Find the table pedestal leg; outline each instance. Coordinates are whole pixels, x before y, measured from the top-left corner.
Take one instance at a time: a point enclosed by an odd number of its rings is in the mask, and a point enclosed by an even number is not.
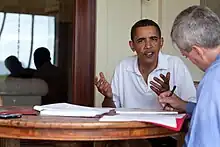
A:
[[[150,143],[147,141],[149,140],[143,139],[136,140],[138,139],[134,140],[120,140],[116,141],[118,140],[112,141],[105,141],[95,142],[95,147],[136,147],[141,146],[148,147],[152,147]]]
[[[77,141],[79,142],[75,141],[77,142],[57,142],[55,143],[55,147],[93,147],[93,142],[85,142]]]
[[[177,142],[177,147],[182,147],[184,145],[184,141],[186,133],[183,132],[179,133],[179,134]]]
[[[56,142],[55,145],[55,147],[78,147],[77,144],[78,143],[72,142]]]
[[[4,138],[0,138],[0,147],[20,147],[20,140],[18,139],[14,139]]]

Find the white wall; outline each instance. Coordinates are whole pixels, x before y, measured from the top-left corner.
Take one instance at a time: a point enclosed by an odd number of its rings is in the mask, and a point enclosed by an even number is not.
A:
[[[220,17],[220,1],[218,0],[201,0],[201,4],[202,4],[209,7],[210,8]]]
[[[149,1],[143,1],[143,6],[142,14],[143,18],[148,18],[152,19],[159,23],[162,33],[163,36],[165,41],[164,46],[162,49],[163,52],[169,54],[174,55],[182,57],[181,58],[185,63],[189,69],[193,78],[193,80],[199,80],[203,77],[203,72],[200,70],[194,65],[189,61],[180,55],[180,53],[178,49],[174,49],[171,41],[170,34],[171,29],[173,21],[180,11],[181,11],[191,5],[200,4],[200,0],[151,0]],[[153,15],[153,18],[151,13],[158,14],[157,15]],[[151,14],[149,18],[149,14]],[[155,9],[155,13],[154,12]]]
[[[174,55],[180,56],[179,51],[173,48],[170,38],[170,30],[174,19],[179,12],[185,8],[191,5],[196,4],[200,4],[200,0],[143,0],[97,0],[97,34],[96,63],[96,75],[101,71],[105,74],[109,82],[110,82],[114,69],[118,62],[127,56],[131,55],[133,54],[128,46],[128,42],[130,38],[130,29],[134,23],[138,20],[142,18],[147,18],[152,19],[159,23],[165,40],[165,44],[163,48],[163,52]],[[183,59],[189,68],[191,73],[194,80],[200,80],[203,74],[200,70],[185,59]],[[95,106],[101,106],[103,98],[96,90],[95,101]]]
[[[178,49],[174,49],[172,46],[171,38],[170,37],[170,33],[173,21],[180,11],[181,11],[191,5],[200,4],[200,0],[177,0],[179,1],[173,0],[169,0],[170,3],[163,1],[162,2],[162,22],[161,26],[164,38],[165,38],[165,44],[163,49],[166,53],[179,56],[181,57],[188,67],[192,75],[194,81],[195,80],[199,80],[202,78],[203,74],[204,73],[200,70],[188,60],[180,55],[180,53]]]
[[[140,0],[97,0],[97,39],[96,47],[97,45],[96,52],[96,74],[102,71],[106,76],[109,82],[110,82],[114,69],[118,62],[127,56],[132,55],[133,53],[128,46],[128,42],[130,38],[130,29],[135,22],[141,18],[141,4]],[[103,98],[96,90],[96,98],[95,102],[96,106],[100,106]]]

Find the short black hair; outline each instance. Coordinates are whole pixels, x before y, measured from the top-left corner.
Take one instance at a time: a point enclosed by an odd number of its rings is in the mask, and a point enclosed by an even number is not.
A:
[[[34,59],[35,65],[37,68],[41,67],[44,63],[49,62],[51,60],[50,56],[50,52],[47,48],[43,47],[40,47],[36,49],[34,53]]]
[[[148,19],[143,19],[138,21],[132,26],[131,31],[131,40],[133,41],[136,29],[136,28],[140,27],[151,26],[157,27],[156,28],[158,32],[160,38],[161,36],[161,32],[160,28],[158,24],[152,20]]]
[[[44,60],[49,61],[50,59],[50,53],[48,49],[44,47],[40,47],[36,49],[34,53],[34,57],[40,59],[40,60]]]
[[[9,68],[7,67],[18,66],[22,66],[20,61],[19,60],[16,56],[10,55],[12,56],[7,57],[4,62],[6,67]]]

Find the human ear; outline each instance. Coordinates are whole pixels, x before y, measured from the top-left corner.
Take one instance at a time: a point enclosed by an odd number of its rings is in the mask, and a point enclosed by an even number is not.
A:
[[[163,47],[164,39],[162,36],[161,38],[160,41],[161,39],[160,44],[160,48],[162,48]]]
[[[134,45],[133,46],[133,41],[129,41],[129,45],[132,51],[135,52]]]
[[[203,60],[204,60],[204,50],[201,48],[195,45],[193,46],[192,47],[192,51],[199,57]]]

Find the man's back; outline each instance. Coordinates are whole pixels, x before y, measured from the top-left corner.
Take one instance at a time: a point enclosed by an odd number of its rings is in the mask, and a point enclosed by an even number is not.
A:
[[[198,87],[197,93],[197,97],[198,101],[195,109],[193,115],[191,122],[189,133],[187,134],[186,141],[186,146],[191,147],[218,147],[220,144],[220,97],[219,99],[220,93],[220,89],[219,91],[220,83],[220,56],[218,56],[215,62],[207,69],[205,74]]]
[[[36,72],[35,77],[44,80],[48,85],[48,93],[47,95],[42,97],[42,101],[41,104],[43,105],[47,104],[63,102],[67,102],[68,100],[67,94],[68,88],[68,83],[67,78],[65,73],[57,67],[53,65],[50,63],[46,63]]]

